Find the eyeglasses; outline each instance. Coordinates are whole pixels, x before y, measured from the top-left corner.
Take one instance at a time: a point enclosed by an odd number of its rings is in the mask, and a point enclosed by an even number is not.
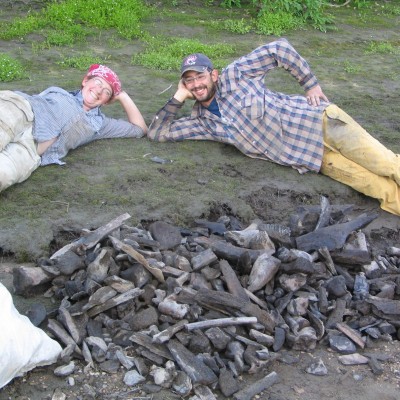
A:
[[[201,73],[197,75],[196,76],[187,78],[183,78],[183,83],[190,85],[194,83],[195,82],[200,81],[198,82],[204,81],[207,77],[208,74],[206,73]]]
[[[103,94],[110,98],[112,97],[112,93],[108,88],[104,87],[104,83],[99,79],[98,78],[94,78],[93,81],[97,87],[101,88],[101,94]]]

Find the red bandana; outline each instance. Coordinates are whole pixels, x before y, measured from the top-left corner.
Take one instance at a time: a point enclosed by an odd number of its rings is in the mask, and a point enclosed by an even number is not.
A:
[[[91,76],[97,76],[103,79],[108,83],[111,85],[113,92],[113,96],[115,96],[121,93],[122,88],[121,87],[121,83],[116,73],[106,66],[98,64],[94,64],[92,65],[91,65],[86,76],[90,77]]]

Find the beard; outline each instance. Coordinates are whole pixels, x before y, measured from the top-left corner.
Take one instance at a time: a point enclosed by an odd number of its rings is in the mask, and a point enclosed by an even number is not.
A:
[[[200,102],[201,103],[205,103],[210,102],[213,98],[216,92],[217,86],[215,82],[211,81],[212,82],[206,85],[200,85],[193,90],[191,91],[196,100]],[[200,94],[198,94],[197,90],[205,90],[205,92]]]

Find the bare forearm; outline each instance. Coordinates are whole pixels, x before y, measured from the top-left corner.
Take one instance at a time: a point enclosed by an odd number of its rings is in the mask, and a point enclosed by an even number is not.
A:
[[[116,98],[117,102],[118,100],[125,111],[127,116],[128,121],[138,126],[142,129],[145,134],[147,133],[148,129],[147,125],[140,111],[132,99],[127,93],[123,91]]]

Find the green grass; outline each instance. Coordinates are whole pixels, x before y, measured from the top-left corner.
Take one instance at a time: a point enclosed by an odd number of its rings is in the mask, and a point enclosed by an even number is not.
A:
[[[361,65],[355,63],[347,60],[342,63],[345,72],[351,74],[356,74],[362,71],[362,69]]]
[[[211,21],[211,26],[218,30],[224,30],[229,32],[243,35],[250,32],[254,29],[254,22],[250,19],[246,19],[243,18],[239,19],[228,19],[221,21]]]
[[[141,0],[91,0],[90,2],[83,0],[66,0],[61,2],[55,1],[50,2],[45,8],[38,12],[32,12],[23,17],[18,17],[12,21],[3,23],[0,29],[0,39],[22,38],[29,34],[41,29],[46,41],[50,44],[59,45],[71,44],[82,39],[92,31],[82,27],[84,26],[99,29],[115,29],[121,37],[128,39],[138,37],[142,34],[141,21],[150,14],[151,8],[146,6]],[[59,34],[64,33],[65,37],[69,38],[66,43],[61,42]]]
[[[68,67],[73,68],[84,71],[88,68],[89,65],[93,64],[97,64],[106,63],[108,57],[102,57],[93,54],[89,52],[85,52],[75,56],[68,57],[63,55],[61,61],[57,62],[57,64],[63,67]]]
[[[371,41],[368,46],[365,52],[367,54],[400,54],[400,43],[393,44],[389,42],[385,41]]]
[[[17,60],[4,53],[0,53],[0,82],[10,82],[16,80],[24,79],[27,75],[25,70],[21,63]]]
[[[299,29],[304,26],[304,20],[292,14],[285,12],[279,12],[275,13],[267,12],[262,12],[257,18],[255,24],[257,32],[261,34],[268,35],[275,35],[279,36],[287,32],[287,31]]]
[[[199,52],[207,54],[211,59],[215,60],[215,67],[219,68],[225,65],[223,61],[226,57],[234,53],[234,45],[220,43],[218,44],[206,45],[195,39],[172,38],[156,37],[147,39],[147,47],[143,52],[136,54],[132,57],[132,63],[154,69],[169,70],[179,70],[183,58],[189,54]]]

